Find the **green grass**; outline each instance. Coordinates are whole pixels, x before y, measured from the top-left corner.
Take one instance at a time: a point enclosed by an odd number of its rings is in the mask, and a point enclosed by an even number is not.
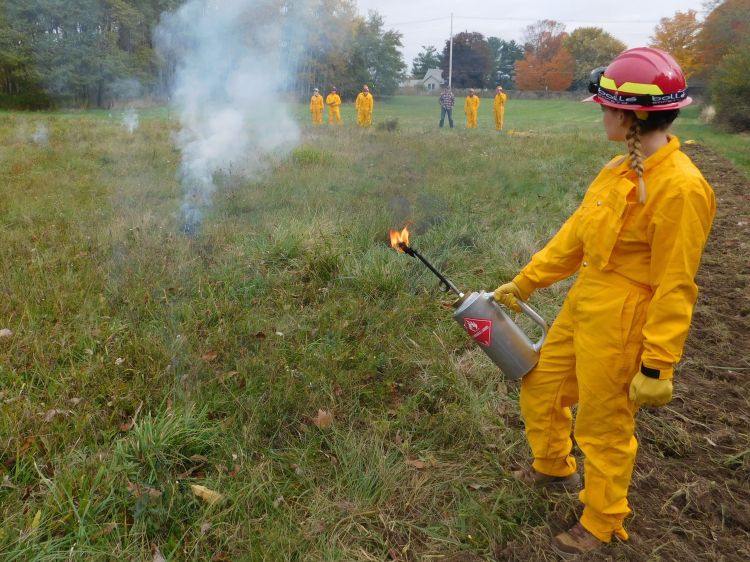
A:
[[[345,126],[335,131],[304,125],[302,145],[256,181],[224,176],[202,230],[195,238],[179,234],[178,153],[169,138],[176,125],[163,107],[147,111],[133,136],[121,128],[119,112],[0,113],[0,182],[0,326],[15,333],[0,340],[0,557],[4,560],[110,559],[153,560],[152,545],[174,560],[373,560],[385,560],[394,549],[416,558],[467,551],[489,559],[500,545],[544,520],[548,504],[509,480],[508,471],[528,455],[518,420],[516,391],[468,340],[441,304],[450,301],[420,264],[385,247],[386,230],[412,220],[413,243],[463,289],[490,289],[514,274],[572,210],[599,166],[620,148],[602,140],[597,108],[569,102],[510,102],[505,136],[493,132],[486,100],[477,131],[436,130],[437,108],[433,98],[399,98],[376,104],[374,121],[399,118],[398,132],[356,130],[350,103],[344,109]],[[740,161],[748,140],[711,131],[688,113],[684,130]],[[565,290],[558,286],[534,296],[534,305],[552,319]],[[224,500],[211,506],[192,495],[191,483],[221,492]],[[334,427],[321,430],[311,422],[320,408],[333,413]],[[35,144],[30,137],[39,121],[49,128],[48,144]]]

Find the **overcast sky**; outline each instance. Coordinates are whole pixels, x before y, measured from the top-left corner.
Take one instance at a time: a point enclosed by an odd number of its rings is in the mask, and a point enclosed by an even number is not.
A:
[[[656,25],[662,17],[671,17],[678,11],[696,10],[702,20],[704,0],[629,0],[623,3],[585,0],[531,0],[514,2],[482,0],[470,4],[453,0],[356,0],[361,14],[366,15],[369,10],[374,10],[383,15],[387,29],[396,29],[403,34],[404,58],[410,71],[412,61],[421,50],[421,45],[434,45],[440,52],[450,33],[450,13],[454,14],[454,34],[463,31],[477,31],[486,36],[495,36],[503,39],[520,41],[526,26],[542,19],[551,19],[564,23],[568,32],[580,27],[596,26],[604,29],[630,47],[647,45]]]

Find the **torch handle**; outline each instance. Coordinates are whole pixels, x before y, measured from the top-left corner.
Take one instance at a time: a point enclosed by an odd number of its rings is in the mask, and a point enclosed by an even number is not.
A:
[[[542,334],[539,340],[533,343],[533,349],[538,352],[545,342],[549,327],[544,318],[534,309],[525,302],[517,298],[517,301],[523,313],[542,329]],[[495,302],[499,307],[499,304],[494,299],[494,293],[490,292],[485,294],[487,294],[490,301]]]
[[[441,273],[427,260],[417,251],[413,248],[409,247],[407,252],[416,257],[436,275],[444,286],[446,291],[452,291],[460,297],[464,296],[462,292],[448,279]]]

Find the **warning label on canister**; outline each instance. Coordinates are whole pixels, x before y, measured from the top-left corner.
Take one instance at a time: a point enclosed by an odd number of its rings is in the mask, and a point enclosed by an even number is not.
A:
[[[491,345],[492,320],[483,319],[465,318],[464,321],[464,327],[470,336],[481,345],[488,347]]]

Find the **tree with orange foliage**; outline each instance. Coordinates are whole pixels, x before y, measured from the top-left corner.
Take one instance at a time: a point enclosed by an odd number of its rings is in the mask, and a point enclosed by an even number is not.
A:
[[[699,66],[699,54],[697,50],[698,39],[702,26],[697,17],[697,12],[691,9],[686,12],[676,12],[672,18],[661,18],[660,22],[656,27],[649,46],[663,50],[672,55],[681,67],[686,78],[690,78],[695,73]]]
[[[541,20],[526,28],[524,36],[524,47],[525,55],[524,59],[516,62],[516,83],[518,88],[522,90],[545,90],[560,91],[568,89],[573,82],[575,61],[564,44],[567,34],[564,30],[564,24],[551,20]]]
[[[705,71],[708,75],[719,65],[723,58],[739,45],[742,45],[750,30],[750,0],[725,0],[717,5],[707,16],[703,24],[698,41],[698,49],[700,53],[701,72]]]

